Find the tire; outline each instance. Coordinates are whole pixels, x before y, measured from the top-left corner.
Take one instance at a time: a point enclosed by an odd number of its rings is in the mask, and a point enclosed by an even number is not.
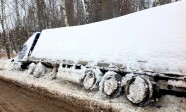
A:
[[[46,67],[41,63],[38,63],[36,66],[35,70],[34,70],[33,74],[35,78],[39,78],[44,75],[47,71]]]
[[[29,66],[28,70],[28,74],[34,75],[33,74],[33,73],[36,67],[36,64],[35,63],[31,63]]]
[[[28,69],[29,63],[27,62],[28,63],[24,63],[22,62],[20,66],[21,70],[23,70]]]
[[[127,82],[125,88],[125,94],[128,100],[133,104],[139,106],[144,106],[150,103],[153,95],[153,87],[150,81],[147,77],[137,76],[136,76],[132,78],[128,81]]]
[[[99,86],[100,86],[100,90],[102,93],[103,94],[107,97],[110,98],[114,98],[120,96],[122,90],[121,83],[121,76],[115,72],[110,71],[106,73],[105,73],[104,77],[103,77]]]
[[[82,80],[83,85],[86,90],[98,90],[99,88],[99,83],[102,77],[102,74],[100,70],[98,69],[89,69],[85,71],[85,74]]]

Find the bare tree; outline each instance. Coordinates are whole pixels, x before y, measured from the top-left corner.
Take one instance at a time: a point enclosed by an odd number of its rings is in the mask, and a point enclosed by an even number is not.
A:
[[[7,40],[9,40],[6,35],[5,23],[6,19],[5,6],[5,2],[7,1],[1,0],[0,0],[1,8],[0,22],[2,27],[2,40],[3,48],[4,46],[7,54],[8,59],[10,59],[11,58],[10,53],[9,41]]]
[[[46,10],[45,12],[46,8],[45,0],[35,0],[37,12],[37,17],[36,15],[37,19],[37,27],[38,31],[42,31],[40,30],[45,29],[48,27],[46,26],[50,26],[48,24]]]
[[[61,0],[60,13],[61,11],[61,17],[63,21],[63,25],[65,26],[69,26],[67,15],[66,7],[65,3],[66,5],[66,1],[65,0]]]

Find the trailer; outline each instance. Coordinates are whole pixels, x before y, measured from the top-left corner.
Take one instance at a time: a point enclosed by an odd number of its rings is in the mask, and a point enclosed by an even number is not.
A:
[[[46,68],[52,69],[51,73],[54,79],[60,77],[66,80],[76,82],[83,85],[84,88],[88,90],[101,91],[102,94],[109,98],[114,98],[124,94],[131,103],[140,106],[144,106],[158,99],[162,95],[168,94],[180,96],[186,96],[186,12],[186,1],[181,1],[141,11],[124,16],[112,19],[85,25],[67,27],[51,29],[46,29],[41,32],[35,33],[24,45],[18,56],[18,59],[21,64],[21,69],[28,69],[29,73],[34,74],[34,76],[38,78],[46,72]]]

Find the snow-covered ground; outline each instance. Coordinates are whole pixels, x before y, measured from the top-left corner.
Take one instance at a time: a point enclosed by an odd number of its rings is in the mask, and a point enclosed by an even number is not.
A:
[[[10,60],[0,60],[0,77],[3,77],[8,79],[17,81],[23,84],[30,86],[40,87],[46,89],[50,92],[53,93],[57,93],[62,96],[69,97],[75,97],[78,99],[84,100],[84,101],[86,105],[84,106],[94,107],[95,104],[99,104],[106,108],[107,108],[111,107],[114,111],[125,112],[135,112],[133,111],[140,112],[186,112],[186,105],[185,107],[186,102],[186,98],[180,98],[173,96],[166,95],[166,96],[161,97],[161,98],[157,103],[149,105],[145,107],[140,107],[134,106],[130,103],[127,100],[123,95],[118,98],[110,99],[108,99],[103,96],[98,92],[88,92],[84,90],[81,86],[67,82],[63,80],[60,78],[54,79],[56,80],[51,80],[50,75],[51,74],[47,73],[43,76],[39,78],[36,78],[28,73],[28,70],[24,71],[12,70],[10,70]],[[85,101],[89,101],[89,103],[87,102]]]

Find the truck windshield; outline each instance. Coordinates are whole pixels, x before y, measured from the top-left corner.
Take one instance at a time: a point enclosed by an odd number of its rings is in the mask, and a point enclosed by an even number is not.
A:
[[[24,58],[25,55],[27,50],[27,46],[25,45],[24,45],[19,53],[18,58],[19,60],[20,58],[20,60]]]

